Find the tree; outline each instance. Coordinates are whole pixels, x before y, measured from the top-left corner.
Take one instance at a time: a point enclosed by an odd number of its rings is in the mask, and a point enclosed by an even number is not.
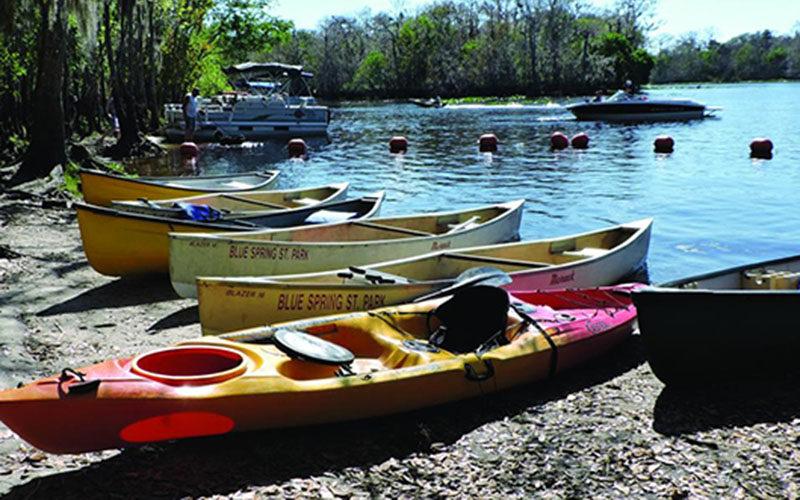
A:
[[[20,167],[9,183],[13,186],[49,174],[56,165],[65,165],[67,160],[63,97],[64,69],[66,62],[66,37],[68,14],[67,0],[45,0],[40,3],[40,24],[38,35],[40,43],[38,54],[38,69],[33,100],[34,104],[30,143]]]

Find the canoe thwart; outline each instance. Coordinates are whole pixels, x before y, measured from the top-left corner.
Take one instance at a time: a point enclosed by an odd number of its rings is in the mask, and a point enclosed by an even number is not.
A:
[[[359,276],[366,281],[375,284],[409,284],[413,282],[413,280],[394,274],[362,268],[355,266],[351,266],[347,269],[353,274],[347,279],[353,279]],[[345,278],[344,273],[340,273],[339,276]]]
[[[354,224],[358,226],[387,231],[410,235],[415,236],[432,236],[433,233],[403,228],[394,227],[372,222],[363,221],[362,219],[357,221],[353,221],[353,225]]]
[[[467,261],[491,264],[504,264],[529,268],[552,267],[552,264],[523,260],[501,258],[482,255],[472,255],[455,252],[448,252],[443,254],[443,258],[448,258]]]

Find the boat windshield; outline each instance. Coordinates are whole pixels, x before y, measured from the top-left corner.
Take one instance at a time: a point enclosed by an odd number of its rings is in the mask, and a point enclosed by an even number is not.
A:
[[[619,90],[606,100],[608,101],[625,101],[632,100],[636,98],[636,96],[623,90]]]

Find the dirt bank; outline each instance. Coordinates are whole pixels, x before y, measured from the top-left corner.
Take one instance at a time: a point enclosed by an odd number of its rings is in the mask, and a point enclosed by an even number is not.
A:
[[[160,444],[135,449],[78,455],[50,455],[29,447],[0,424],[0,493],[10,498],[76,498],[317,497],[330,498],[403,497],[636,497],[797,498],[800,475],[800,386],[794,378],[759,386],[686,395],[666,392],[645,363],[640,343],[636,337],[610,355],[547,384],[530,385],[482,399],[368,421],[304,429],[251,433]],[[5,388],[59,371],[168,344],[200,334],[194,302],[177,298],[165,277],[134,280],[103,278],[85,262],[74,212],[58,203],[5,193],[0,199],[0,385]]]

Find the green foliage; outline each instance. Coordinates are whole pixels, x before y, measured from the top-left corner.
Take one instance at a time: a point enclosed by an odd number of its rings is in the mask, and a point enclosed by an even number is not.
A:
[[[494,105],[525,104],[529,105],[533,104],[544,105],[552,102],[551,98],[543,97],[533,99],[523,95],[512,95],[507,97],[487,96],[470,96],[455,98],[444,99],[445,104],[453,104],[457,105],[466,104]]]
[[[383,53],[375,51],[370,53],[364,60],[356,72],[351,83],[346,86],[346,90],[359,91],[367,91],[375,94],[388,85],[387,74],[389,67],[389,63],[388,59]]]
[[[60,189],[71,197],[76,199],[81,197],[82,195],[80,187],[80,176],[79,171],[80,167],[76,162],[68,161],[63,172],[63,183]]]
[[[231,90],[232,88],[226,76],[222,70],[221,62],[222,58],[218,52],[215,51],[210,53],[199,61],[196,72],[199,76],[193,86],[199,87],[201,95],[207,96],[214,95],[226,90]]]
[[[655,65],[655,61],[653,56],[643,49],[636,49],[631,55],[629,66],[627,69],[628,74],[632,81],[640,83],[649,81],[650,73]]]
[[[705,42],[698,41],[694,36],[687,37],[674,46],[662,51],[657,58],[652,77],[656,83],[696,81],[732,81],[795,78],[800,78],[800,34],[793,37],[775,37],[768,31],[757,33],[741,35],[723,44],[712,40]]]
[[[216,0],[214,7],[209,10],[206,22],[212,34],[212,39],[221,56],[221,61],[225,64],[236,64],[251,59],[253,55],[267,52],[290,38],[293,23],[275,18],[267,14],[268,8],[272,5],[272,0]]]

